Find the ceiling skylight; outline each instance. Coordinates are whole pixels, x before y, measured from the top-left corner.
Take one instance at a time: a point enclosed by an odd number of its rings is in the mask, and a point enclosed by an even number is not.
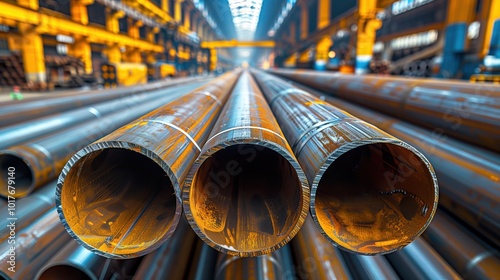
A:
[[[233,21],[238,35],[241,39],[252,39],[255,32],[257,26],[262,5],[262,0],[228,0],[230,10],[233,17]]]

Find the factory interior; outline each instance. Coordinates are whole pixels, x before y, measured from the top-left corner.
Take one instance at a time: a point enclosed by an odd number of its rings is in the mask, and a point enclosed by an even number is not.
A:
[[[0,0],[0,280],[234,280],[344,280],[411,280],[500,279],[500,0]]]

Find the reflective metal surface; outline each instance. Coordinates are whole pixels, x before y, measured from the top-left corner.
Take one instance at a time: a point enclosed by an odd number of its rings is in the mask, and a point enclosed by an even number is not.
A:
[[[57,212],[53,208],[43,214],[35,221],[23,229],[17,232],[15,243],[15,272],[9,269],[10,265],[9,263],[11,250],[9,248],[13,245],[6,242],[0,243],[0,276],[6,279],[17,279],[21,280],[30,279],[35,279],[36,274],[50,257],[57,253],[62,247],[70,241],[70,237],[66,232],[60,223]]]
[[[193,165],[183,187],[183,204],[186,217],[198,236],[210,246],[224,253],[241,256],[256,256],[269,253],[281,247],[294,237],[302,225],[306,216],[309,202],[309,190],[306,178],[271,111],[264,97],[248,72],[244,72],[236,85],[230,98],[225,106],[199,156]]]
[[[426,79],[413,79],[385,76],[336,74],[313,71],[273,70],[271,72],[334,95],[343,99],[358,103],[363,105],[433,129],[440,129],[450,135],[500,152],[500,86],[489,83],[474,84],[467,82]]]
[[[428,245],[426,241],[421,238],[419,238],[401,250],[386,256],[402,279],[430,279],[428,280],[437,279],[461,279],[457,272],[430,246]]]
[[[130,87],[105,90],[101,90],[85,91],[81,92],[73,91],[66,93],[51,94],[46,96],[35,98],[26,99],[21,101],[10,102],[0,102],[0,127],[14,124],[52,114],[74,109],[88,105],[128,96],[135,95],[144,92],[156,90],[166,87],[188,83],[195,83],[202,79],[198,77],[193,78],[181,78],[167,81],[163,81]]]
[[[214,274],[215,276],[215,271],[218,254],[218,251],[209,246],[201,240],[198,240],[195,252],[194,251],[193,259],[190,266],[188,270],[189,274],[187,277],[188,280],[200,280],[211,279]]]
[[[326,101],[362,119],[369,121],[385,131],[415,146],[431,161],[439,179],[440,191],[440,206],[449,210],[476,229],[493,242],[500,246],[500,193],[500,157],[495,153],[449,138],[438,132],[424,129],[349,103],[335,98],[326,97]]]
[[[438,186],[434,171],[428,160],[417,150],[408,144],[357,118],[281,80],[263,72],[253,72],[271,106],[282,129],[304,170],[311,185],[311,214],[317,226],[328,239],[341,248],[350,252],[369,255],[387,253],[400,249],[408,244],[422,233],[431,221],[437,205],[438,195]]]
[[[56,205],[62,222],[68,231],[81,245],[94,252],[110,258],[131,258],[146,254],[157,248],[171,236],[176,227],[182,212],[180,197],[180,186],[187,174],[188,169],[199,154],[199,147],[205,142],[214,123],[238,75],[236,72],[231,72],[184,96],[124,126],[81,150],[72,157],[64,167],[59,179],[56,197]]]
[[[68,244],[46,263],[40,270],[34,279],[43,280],[64,280],[69,279],[76,280],[85,279],[94,280],[109,279],[120,280],[131,279],[135,272],[135,270],[140,262],[140,259],[122,260],[107,259],[93,253],[79,245],[75,240],[70,240]]]
[[[295,266],[295,273],[298,279],[308,280],[321,279],[353,279],[345,261],[339,249],[335,247],[325,239],[316,227],[311,217],[308,216],[298,235],[292,240],[291,245]]]
[[[196,236],[185,220],[182,219],[172,237],[168,241],[155,251],[145,256],[133,278],[137,280],[147,279],[151,280],[180,279],[185,279],[185,275],[189,272],[187,270],[190,266],[190,258],[195,246]]]
[[[428,241],[455,269],[460,275],[466,279],[500,279],[500,262],[498,246],[496,250],[482,243],[471,235],[466,229],[455,222],[448,216],[439,211],[436,214],[435,219],[431,224],[427,231],[423,235]]]
[[[348,253],[344,252],[343,255],[346,260],[349,264],[350,270],[353,275],[355,275],[355,279],[364,279],[377,280],[381,279],[394,280],[401,279],[394,270],[393,268],[384,256],[377,255],[373,256],[368,256],[353,254]]]
[[[123,108],[119,107],[112,113],[101,118],[68,128],[58,132],[44,136],[24,144],[14,146],[0,151],[0,174],[7,174],[8,168],[14,167],[16,171],[16,197],[22,197],[56,177],[61,171],[64,165],[77,151],[96,140],[110,133],[116,129],[178,97],[204,84],[199,82],[184,86],[174,87],[162,90],[161,94],[148,93],[152,98],[134,100],[134,106]],[[0,196],[8,196],[7,180],[0,180]]]

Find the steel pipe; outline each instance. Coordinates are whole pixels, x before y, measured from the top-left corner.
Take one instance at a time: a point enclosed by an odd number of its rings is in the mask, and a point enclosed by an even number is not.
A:
[[[186,95],[126,125],[77,152],[64,167],[59,179],[56,194],[56,205],[62,222],[68,231],[81,245],[95,253],[112,258],[132,258],[146,254],[156,249],[170,237],[176,227],[182,212],[180,197],[180,185],[186,177],[189,168],[200,152],[199,148],[205,141],[238,75],[236,72],[231,72]]]
[[[424,240],[419,238],[398,252],[386,255],[386,256],[402,279],[406,279],[410,280],[415,279],[445,279],[449,280],[454,279],[462,279],[458,273]]]
[[[308,216],[298,235],[292,240],[291,244],[295,265],[295,273],[298,278],[303,280],[326,279],[353,279],[346,262],[340,251],[325,239],[316,227],[312,218]]]
[[[278,250],[272,252],[272,253],[255,257],[242,257],[225,254],[220,254],[217,263],[214,280],[230,280],[234,279],[247,280],[270,280],[293,279],[294,276],[293,265],[289,246],[286,245]]]
[[[400,278],[394,270],[393,268],[384,256],[377,255],[373,256],[368,256],[353,254],[348,253],[344,252],[343,255],[349,265],[351,272],[356,275],[355,279],[380,280],[378,279],[396,280]]]
[[[194,256],[189,269],[189,273],[186,279],[193,280],[203,280],[208,279],[215,274],[216,262],[217,262],[218,252],[206,244],[202,240],[198,240]]]
[[[428,229],[423,235],[426,239],[461,276],[466,279],[499,279],[500,275],[500,264],[499,251],[486,245],[472,236],[466,229],[455,222],[448,216],[443,213],[438,211],[433,222]]]
[[[202,85],[202,83],[194,83],[187,86],[170,88],[152,100],[148,100],[133,107],[123,108],[101,118],[78,125],[34,140],[24,144],[13,146],[7,149],[0,150],[0,172],[0,177],[7,176],[8,172],[8,168],[14,167],[16,171],[16,190],[15,197],[22,197],[28,194],[36,188],[55,178],[61,171],[65,163],[79,150],[96,140],[101,138],[122,126],[149,112]],[[7,177],[3,180],[0,180],[0,196],[9,196],[7,182]]]
[[[129,96],[150,91],[158,90],[165,87],[189,83],[196,83],[202,79],[197,77],[195,78],[183,78],[170,81],[164,81],[135,86],[104,90],[80,91],[71,91],[67,93],[57,94],[13,102],[0,102],[0,127],[7,126],[48,115],[70,110],[89,105]]]
[[[42,215],[55,207],[55,195],[56,181],[52,181],[31,194],[30,196],[15,200],[10,206],[15,209],[16,225],[16,231],[18,232],[22,229],[30,225]],[[10,228],[1,225],[0,230],[0,243],[6,242],[9,236]],[[12,217],[9,212],[7,206],[1,209],[0,216],[0,221],[8,222]]]
[[[500,177],[500,159],[496,153],[481,149],[471,145],[449,138],[438,132],[421,128],[335,98],[326,97],[326,101],[337,107],[347,111],[357,117],[370,122],[387,132],[415,146],[432,162],[439,180],[440,190],[440,206],[445,208],[452,212],[500,247],[500,202]]]
[[[66,244],[70,241],[69,235],[65,232],[64,227],[60,224],[57,213],[53,208],[42,215],[34,222],[16,233],[15,244],[4,242],[0,243],[0,276],[4,279],[34,279],[37,273],[44,264]],[[15,266],[14,271],[10,270],[11,264],[11,246],[15,246]]]
[[[183,207],[188,221],[200,238],[212,247],[224,253],[246,257],[267,254],[281,247],[294,237],[302,225],[307,214],[309,199],[309,190],[307,181],[265,99],[248,72],[244,72],[235,87],[231,96],[223,110],[199,156],[190,170],[183,188]]]
[[[20,144],[47,134],[57,132],[87,121],[100,120],[104,117],[112,113],[124,110],[135,106],[142,103],[158,99],[169,93],[174,92],[180,88],[169,89],[163,89],[153,92],[138,94],[116,100],[95,104],[91,106],[68,111],[47,116],[38,119],[9,126],[0,129],[0,149],[4,149],[14,145]]]
[[[185,220],[182,220],[179,224],[175,232],[169,240],[157,250],[145,256],[138,269],[133,279],[141,280],[144,279],[153,280],[176,279],[185,279],[189,265],[191,256],[194,249],[196,236]]]
[[[306,174],[311,186],[311,213],[316,225],[329,240],[346,251],[369,255],[392,252],[406,246],[423,232],[430,222],[437,207],[438,195],[437,179],[430,163],[418,150],[372,125],[360,120],[337,108],[271,75],[255,71],[254,74]]]
[[[432,129],[439,129],[453,136],[500,152],[500,86],[492,84],[474,84],[466,82],[426,79],[405,78],[368,75],[352,75],[336,73],[325,73],[314,71],[298,71],[277,69],[270,72],[336,96],[371,108]]]
[[[39,270],[35,279],[40,280],[57,280],[74,279],[78,280],[85,279],[91,280],[110,279],[132,279],[136,269],[140,262],[140,259],[123,260],[107,259],[93,253],[79,245],[76,241],[72,240],[53,257]]]

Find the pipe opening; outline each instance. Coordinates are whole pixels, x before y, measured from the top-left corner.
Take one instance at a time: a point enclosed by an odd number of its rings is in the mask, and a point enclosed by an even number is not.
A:
[[[376,254],[392,252],[405,246],[417,237],[428,225],[432,217],[437,199],[437,187],[433,179],[433,175],[424,161],[412,151],[402,146],[386,143],[371,144],[359,146],[343,154],[334,161],[323,175],[318,185],[313,207],[319,224],[329,238],[345,250],[363,254]]]
[[[20,157],[16,155],[12,154],[0,154],[0,195],[5,196],[12,195],[9,190],[9,178],[15,178],[11,180],[16,183],[10,185],[15,188],[15,196],[18,197],[24,196],[24,195],[29,193],[34,187],[34,178],[33,173],[29,165]]]
[[[106,148],[100,150],[92,151],[80,158],[69,170],[64,180],[64,185],[61,189],[61,206],[65,219],[64,224],[82,241],[94,252],[108,257],[139,256],[147,253],[162,245],[158,242],[164,240],[173,232],[172,226],[176,226],[180,204],[175,195],[172,183],[164,170],[154,161],[148,157],[133,150],[112,148]]]
[[[243,256],[253,256],[268,253],[288,242],[292,231],[299,221],[301,214],[303,203],[301,183],[296,171],[286,158],[270,148],[257,145],[243,144],[238,144],[218,150],[206,159],[200,166],[193,179],[189,199],[189,206],[195,223],[208,243],[218,245],[218,249],[224,252],[236,254]]]
[[[96,277],[91,277],[81,270],[72,266],[66,265],[57,265],[51,267],[47,269],[40,275],[39,280],[58,280],[62,279],[83,280],[91,280]]]

